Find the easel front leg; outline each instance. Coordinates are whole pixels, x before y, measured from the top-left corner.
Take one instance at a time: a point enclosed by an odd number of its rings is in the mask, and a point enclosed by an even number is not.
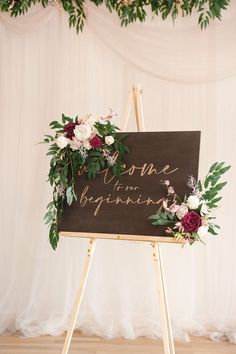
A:
[[[159,299],[160,309],[161,320],[163,333],[164,351],[165,354],[175,354],[175,350],[174,345],[172,329],[168,304],[167,297],[165,282],[165,278],[164,273],[162,261],[160,246],[157,242],[152,243],[153,250],[153,254],[155,273],[156,273],[157,285]]]
[[[68,329],[64,345],[62,352],[62,354],[67,354],[68,352],[72,337],[77,318],[83,295],[85,288],[88,275],[94,252],[96,241],[95,239],[91,239],[90,242],[87,252],[87,256],[85,262],[84,267],[81,278],[80,284],[75,300],[73,307]]]

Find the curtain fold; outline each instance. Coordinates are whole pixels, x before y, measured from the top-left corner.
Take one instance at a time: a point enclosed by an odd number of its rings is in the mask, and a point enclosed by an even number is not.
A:
[[[84,33],[77,35],[73,29],[69,29],[66,15],[55,8],[43,9],[37,6],[24,17],[11,19],[7,14],[0,14],[0,110],[1,208],[0,213],[1,235],[0,262],[0,333],[18,330],[25,335],[58,334],[65,330],[79,280],[88,241],[77,239],[61,239],[57,252],[51,251],[48,239],[48,231],[43,222],[45,207],[51,197],[51,190],[46,182],[49,161],[45,156],[47,147],[37,144],[49,130],[49,122],[60,117],[61,112],[70,115],[85,114],[104,115],[112,108],[118,113],[114,123],[120,126],[130,87],[139,81],[143,89],[145,125],[148,131],[185,130],[202,130],[200,169],[200,177],[204,177],[209,165],[215,161],[224,160],[233,165],[226,178],[229,182],[224,192],[222,207],[217,212],[217,217],[222,227],[220,236],[205,239],[207,246],[198,244],[191,247],[163,246],[163,256],[166,270],[167,284],[175,338],[188,341],[190,334],[206,335],[215,340],[226,338],[236,343],[236,283],[234,271],[236,267],[235,251],[236,247],[234,220],[235,191],[236,113],[235,97],[236,73],[236,47],[234,35],[236,28],[236,5],[231,3],[230,10],[226,12],[222,21],[214,23],[204,31],[197,28],[195,19],[178,19],[174,27],[171,21],[162,22],[158,19],[142,24],[134,24],[123,30],[116,16],[111,16],[104,8],[87,5],[88,21]],[[84,333],[95,334],[108,338],[120,336],[131,338],[144,335],[154,337],[162,336],[150,246],[123,242],[99,241],[97,247],[77,324]],[[136,130],[134,120],[129,123],[129,131]]]
[[[236,75],[236,66],[235,59],[236,46],[234,38],[234,32],[236,24],[236,5],[231,3],[228,11],[224,13],[223,21],[213,21],[207,29],[202,31],[196,24],[198,15],[194,14],[190,17],[176,19],[175,24],[171,20],[164,22],[158,18],[153,18],[150,13],[146,22],[131,24],[125,28],[121,28],[117,14],[110,14],[105,7],[97,7],[89,2],[85,5],[88,22],[84,25],[89,27],[97,37],[101,40],[112,50],[119,55],[126,61],[152,76],[165,81],[184,83],[202,83],[219,81]],[[1,20],[9,30],[21,33],[39,29],[46,25],[56,14],[67,19],[66,14],[56,6],[49,6],[45,8],[37,4],[26,15],[12,18],[6,13],[0,13]]]

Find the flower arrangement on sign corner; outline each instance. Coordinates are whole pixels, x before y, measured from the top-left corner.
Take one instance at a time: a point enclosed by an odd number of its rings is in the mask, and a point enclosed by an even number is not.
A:
[[[161,183],[167,188],[167,194],[163,201],[161,209],[155,214],[149,217],[151,220],[153,225],[167,225],[166,233],[178,240],[183,241],[183,246],[187,241],[191,245],[196,241],[200,241],[204,243],[202,238],[208,234],[217,235],[220,228],[216,223],[212,211],[218,207],[218,204],[222,198],[219,194],[227,182],[220,182],[222,175],[229,170],[231,166],[225,165],[225,162],[215,162],[210,168],[208,173],[204,180],[197,181],[193,176],[190,176],[187,182],[187,185],[191,190],[190,196],[186,196],[182,199],[177,195],[173,186],[172,187],[169,180],[165,180]]]
[[[51,129],[54,130],[54,136],[50,135],[46,135],[42,143],[48,143],[50,145],[47,155],[51,156],[50,167],[48,177],[49,182],[53,189],[53,196],[52,200],[47,206],[47,210],[44,218],[45,223],[49,225],[49,239],[52,247],[55,251],[59,240],[58,226],[60,217],[63,211],[63,206],[65,199],[68,205],[71,205],[74,199],[76,200],[75,184],[78,177],[78,171],[85,167],[88,178],[94,179],[101,169],[108,168],[114,176],[120,176],[125,168],[124,159],[129,150],[128,146],[123,143],[123,139],[128,135],[121,132],[118,136],[117,133],[120,129],[110,122],[114,115],[110,110],[110,114],[105,117],[101,117],[96,119],[90,115],[82,118],[76,117],[75,118],[67,117],[63,113],[61,122],[53,121],[50,124]]]
[[[129,148],[123,141],[128,134],[119,133],[119,128],[112,124],[113,114],[112,110],[108,116],[95,119],[90,115],[80,118],[73,118],[62,115],[61,121],[51,121],[50,126],[55,135],[46,135],[42,142],[50,145],[47,155],[51,156],[48,179],[53,189],[52,201],[48,204],[44,219],[49,228],[49,238],[52,248],[56,249],[59,239],[58,229],[60,217],[63,211],[64,201],[70,206],[76,197],[75,186],[79,171],[84,168],[89,179],[93,179],[103,169],[109,169],[114,176],[121,176],[125,167],[124,161],[126,154],[129,153]],[[232,166],[226,166],[224,162],[216,162],[211,167],[204,181],[196,181],[194,177],[190,175],[187,185],[191,190],[191,194],[181,199],[176,193],[169,180],[165,180],[161,183],[167,188],[167,195],[163,199],[162,207],[149,218],[153,226],[166,226],[166,233],[178,240],[192,244],[196,241],[202,241],[202,237],[209,233],[216,236],[219,227],[215,222],[215,217],[211,214],[222,198],[219,194],[227,182],[220,182],[221,177]]]

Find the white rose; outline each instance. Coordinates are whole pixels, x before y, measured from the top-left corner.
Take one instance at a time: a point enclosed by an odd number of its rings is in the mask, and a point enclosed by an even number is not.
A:
[[[181,220],[188,212],[188,208],[186,204],[184,203],[182,203],[176,213],[176,216]]]
[[[200,210],[201,215],[205,215],[209,214],[209,209],[206,203],[204,202],[201,207],[201,212]]]
[[[81,145],[81,141],[80,141],[75,137],[73,137],[71,141],[70,139],[70,146],[73,151],[78,150]]]
[[[87,148],[85,149],[90,150],[92,147],[89,141],[90,140],[84,140],[82,144],[84,148]]]
[[[198,208],[200,202],[198,197],[196,195],[192,195],[190,196],[189,196],[187,200],[187,204],[190,209],[194,209],[193,210]]]
[[[112,145],[114,142],[114,138],[111,136],[106,136],[105,139],[105,143],[108,145]]]
[[[59,135],[56,139],[56,143],[60,149],[61,149],[65,148],[68,144],[68,139],[63,135]]]
[[[197,233],[200,238],[206,236],[208,232],[208,227],[206,226],[200,226],[197,232]]]
[[[79,124],[81,125],[76,125],[75,130],[74,128],[74,133],[77,139],[81,141],[83,141],[89,139],[92,133],[91,126],[88,124]]]

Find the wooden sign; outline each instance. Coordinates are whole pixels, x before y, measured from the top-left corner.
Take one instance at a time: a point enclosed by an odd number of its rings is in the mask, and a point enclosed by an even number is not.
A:
[[[193,131],[189,132],[148,132],[128,133],[124,141],[129,146],[130,152],[126,157],[124,174],[115,178],[109,170],[104,170],[93,180],[88,179],[85,173],[78,177],[78,183],[76,187],[77,199],[71,206],[65,205],[59,228],[59,231],[76,232],[118,234],[162,236],[166,237],[164,226],[153,226],[148,218],[159,209],[166,194],[166,190],[161,181],[168,179],[174,187],[177,194],[181,197],[190,192],[187,186],[188,176],[193,175],[197,180],[198,174],[198,169],[200,138],[200,132]]]

